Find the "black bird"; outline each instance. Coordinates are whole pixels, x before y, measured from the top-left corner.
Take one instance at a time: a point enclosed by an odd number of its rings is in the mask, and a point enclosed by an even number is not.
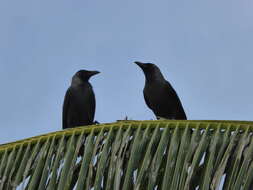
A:
[[[65,95],[63,106],[63,112],[62,119],[63,129],[93,124],[94,119],[96,102],[95,97],[92,86],[89,82],[90,77],[99,73],[101,73],[98,71],[79,70],[81,71],[76,72],[72,79],[71,85],[68,89]]]
[[[160,70],[156,65],[151,63],[147,63],[135,62],[143,71],[145,75],[145,86],[143,92],[145,101],[148,107],[153,111],[157,118],[157,119],[161,118],[181,120],[186,120],[187,118],[182,105],[178,96],[176,92],[168,81],[166,81],[162,74]]]

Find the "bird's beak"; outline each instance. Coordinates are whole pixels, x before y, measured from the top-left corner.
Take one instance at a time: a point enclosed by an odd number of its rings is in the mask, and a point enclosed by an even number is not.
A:
[[[133,63],[137,64],[140,68],[143,68],[145,64],[137,61]]]
[[[99,71],[90,71],[90,76],[93,76],[100,73]]]

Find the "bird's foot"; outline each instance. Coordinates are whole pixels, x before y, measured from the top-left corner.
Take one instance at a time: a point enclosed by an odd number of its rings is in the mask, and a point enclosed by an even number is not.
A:
[[[157,120],[168,120],[168,119],[163,117],[157,116]]]

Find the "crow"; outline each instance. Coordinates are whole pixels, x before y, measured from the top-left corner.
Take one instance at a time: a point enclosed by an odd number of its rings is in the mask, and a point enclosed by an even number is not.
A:
[[[161,118],[181,120],[186,120],[187,118],[182,105],[178,96],[176,92],[168,81],[166,81],[162,74],[160,70],[155,64],[149,63],[133,62],[136,64],[142,69],[145,75],[145,86],[143,92],[145,101],[147,105],[154,113],[157,118],[157,119]]]
[[[93,124],[94,117],[95,113],[96,102],[95,97],[92,86],[89,82],[90,77],[99,73],[101,73],[98,71],[79,70],[72,78],[72,82],[65,95],[63,106],[62,119],[62,128],[64,129]]]

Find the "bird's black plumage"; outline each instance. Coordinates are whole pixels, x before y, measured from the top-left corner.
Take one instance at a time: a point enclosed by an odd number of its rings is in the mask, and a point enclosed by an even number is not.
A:
[[[145,86],[143,92],[145,101],[148,107],[153,111],[157,118],[161,117],[164,118],[169,119],[186,120],[187,118],[182,105],[178,96],[176,92],[168,81],[166,81],[162,74],[160,70],[156,65],[151,63],[147,63],[135,62],[143,71],[145,75]]]
[[[88,125],[92,124],[94,119],[96,102],[95,97],[92,86],[89,82],[90,77],[94,75],[100,73],[97,71],[93,71],[81,70],[76,73],[75,74],[72,78],[71,86],[68,89],[65,95],[63,106],[63,112],[62,119],[63,129],[75,127],[80,126]]]

